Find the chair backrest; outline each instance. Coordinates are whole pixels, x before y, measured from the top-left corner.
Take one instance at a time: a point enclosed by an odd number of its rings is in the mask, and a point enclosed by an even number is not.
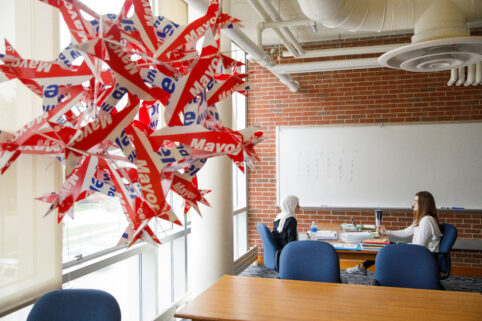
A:
[[[441,241],[440,240],[439,252],[444,253],[449,253],[457,238],[457,229],[452,225],[447,223],[443,223],[439,225],[440,229],[443,234]]]
[[[264,250],[264,264],[266,268],[272,269],[276,269],[276,254],[278,247],[276,242],[271,232],[265,224],[261,223],[257,223],[257,229],[262,241]]]
[[[376,270],[375,275],[376,284],[384,286],[429,289],[441,289],[440,276],[436,260],[431,252],[423,246],[411,244],[392,244],[384,247],[380,250],[376,257],[375,266]]]
[[[108,293],[100,290],[88,289],[63,289],[49,292],[40,297],[34,305],[28,316],[27,321],[92,321],[96,320],[109,321],[121,321],[121,313],[119,305],[114,297]]]
[[[439,247],[439,251],[436,255],[438,264],[440,271],[444,274],[443,278],[447,278],[450,274],[451,265],[450,256],[450,252],[457,238],[457,229],[452,225],[447,223],[443,223],[439,225],[440,229],[443,234]]]
[[[341,283],[339,264],[339,259],[335,249],[328,243],[322,241],[306,240],[289,242],[283,249],[280,256],[279,269],[279,278],[285,279],[326,282]]]

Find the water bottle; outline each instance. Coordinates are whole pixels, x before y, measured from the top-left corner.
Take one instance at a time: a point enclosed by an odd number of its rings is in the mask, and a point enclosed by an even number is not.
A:
[[[316,239],[317,230],[317,226],[315,222],[316,221],[313,221],[310,227],[310,236],[312,240],[316,240],[317,238]]]
[[[380,225],[382,225],[383,212],[382,211],[379,207],[375,212],[375,224],[377,229]]]

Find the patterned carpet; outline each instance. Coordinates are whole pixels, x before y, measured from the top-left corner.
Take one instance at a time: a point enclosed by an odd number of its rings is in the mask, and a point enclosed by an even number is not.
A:
[[[475,292],[482,292],[482,278],[476,277],[451,276],[447,279],[441,281],[446,290],[454,291]],[[370,285],[375,276],[375,272],[368,272],[367,276],[360,274],[348,274],[345,270],[341,270],[341,277],[344,283]],[[242,276],[271,278],[278,278],[278,273],[263,266],[252,265],[239,274]]]

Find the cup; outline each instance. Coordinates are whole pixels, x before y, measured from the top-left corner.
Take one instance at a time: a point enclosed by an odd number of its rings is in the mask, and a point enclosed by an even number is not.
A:
[[[382,210],[379,210],[379,209],[375,211],[375,224],[377,229],[382,223],[382,220],[383,214]]]

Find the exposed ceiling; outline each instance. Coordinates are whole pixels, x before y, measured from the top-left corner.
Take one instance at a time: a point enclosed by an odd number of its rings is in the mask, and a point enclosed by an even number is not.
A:
[[[452,74],[460,75],[456,84],[473,85],[481,84],[482,37],[470,37],[470,29],[482,27],[482,0],[231,0],[231,15],[241,20],[244,27],[237,30],[225,30],[226,34],[246,51],[255,60],[274,74],[293,91],[298,91],[299,85],[288,75],[293,73],[322,71],[326,70],[386,67],[416,72],[428,72],[446,70],[452,70]],[[411,43],[383,45],[316,50],[308,49],[307,44],[338,39],[342,40],[396,34],[412,34]],[[265,50],[266,46],[279,46],[287,48],[283,54],[297,58],[345,56],[367,54],[383,55],[379,58],[345,59],[300,63],[277,64]],[[203,9],[207,8],[207,0],[184,0]],[[461,73],[461,68],[467,68],[467,81]]]
[[[352,32],[345,29],[337,28],[328,28],[317,22],[316,22],[316,32],[309,26],[293,26],[289,27],[294,36],[300,43],[315,42],[337,39],[341,38],[344,39],[357,37],[378,36],[384,34],[407,33],[413,32],[413,29],[409,29],[394,31],[388,31],[380,33],[375,32],[361,31]],[[257,43],[257,26],[264,21],[251,4],[249,0],[231,0],[231,15],[241,20],[244,27],[239,30],[243,31],[253,42]],[[297,0],[268,0],[284,21],[309,19],[303,13]],[[271,28],[266,28],[262,34],[262,42],[263,46],[282,45],[279,38]]]

